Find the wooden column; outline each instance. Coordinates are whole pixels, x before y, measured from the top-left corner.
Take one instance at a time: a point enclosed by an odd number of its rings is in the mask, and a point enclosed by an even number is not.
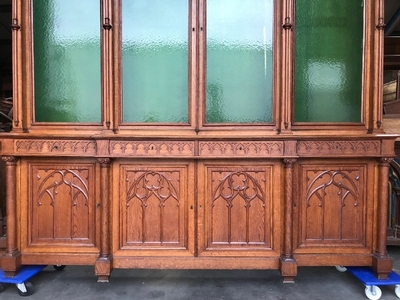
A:
[[[282,30],[282,49],[278,51],[282,57],[282,83],[282,106],[280,130],[283,134],[292,134],[292,120],[293,98],[293,88],[294,84],[293,71],[294,66],[293,63],[294,52],[293,46],[294,36],[293,32],[294,20],[294,5],[293,0],[282,1],[283,10]]]
[[[6,250],[2,257],[1,262],[1,267],[7,277],[11,277],[15,276],[18,270],[21,265],[21,254],[18,248],[17,239],[18,241],[17,234],[18,230],[17,221],[17,212],[16,189],[16,167],[18,159],[17,157],[9,156],[3,156],[2,159],[6,164],[5,168],[6,174],[6,235]]]
[[[284,159],[283,161],[285,169],[284,194],[284,233],[283,248],[283,252],[280,258],[280,271],[283,278],[283,283],[290,283],[294,282],[294,278],[297,274],[297,265],[295,260],[293,257],[293,230],[292,232],[293,224],[293,167],[297,159]]]
[[[110,213],[109,188],[110,186],[109,182],[110,174],[110,158],[99,158],[98,161],[100,164],[100,203],[96,204],[98,208],[100,205],[100,214],[101,218],[100,223],[101,238],[100,239],[100,254],[98,258],[95,263],[95,273],[98,278],[98,282],[108,282],[112,267],[111,268],[111,264],[112,258],[110,252],[110,225],[109,227]]]
[[[387,233],[388,196],[388,184],[389,166],[389,162],[393,159],[384,157],[378,159],[379,164],[378,165],[379,182],[378,191],[378,203],[376,212],[377,214],[377,227],[376,248],[374,253],[372,262],[374,271],[377,278],[382,279],[387,279],[388,275],[392,270],[393,263],[391,258],[388,255],[386,247]]]

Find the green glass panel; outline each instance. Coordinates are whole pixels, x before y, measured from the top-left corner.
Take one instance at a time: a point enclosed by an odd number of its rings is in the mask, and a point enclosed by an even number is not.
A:
[[[273,0],[207,0],[207,46],[206,123],[239,123],[272,122],[272,58],[273,38],[272,34],[273,20]]]
[[[361,0],[296,0],[296,20],[295,29],[296,33],[295,74],[295,122],[361,122],[362,55],[363,39],[363,5]]]
[[[100,30],[99,26],[100,10],[100,0],[33,0],[34,55],[35,99],[35,122],[101,122],[100,43]]]
[[[168,1],[162,0],[142,1],[122,0],[122,49],[123,89],[123,122],[147,122],[154,123],[163,122],[188,123],[188,0],[172,0]]]

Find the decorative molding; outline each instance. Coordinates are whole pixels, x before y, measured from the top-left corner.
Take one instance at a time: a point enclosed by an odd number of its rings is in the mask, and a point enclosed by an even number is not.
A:
[[[184,141],[180,142],[176,141],[110,141],[110,151],[111,155],[134,156],[145,156],[149,157],[156,156],[194,156],[194,141]]]
[[[373,140],[375,141],[299,141],[297,144],[297,154],[300,156],[327,156],[360,155],[362,156],[367,155],[379,155],[381,152],[381,145],[380,141]]]
[[[284,152],[284,144],[282,141],[270,142],[238,142],[227,141],[225,142],[199,142],[199,155],[202,156],[241,156],[245,155],[246,157],[283,156]]]
[[[57,154],[92,155],[96,155],[96,141],[68,140],[27,140],[16,140],[14,143],[15,152],[19,153],[36,154],[34,153]]]

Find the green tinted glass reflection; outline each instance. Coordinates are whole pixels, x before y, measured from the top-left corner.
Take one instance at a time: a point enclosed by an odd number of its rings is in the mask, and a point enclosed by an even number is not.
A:
[[[296,14],[295,95],[295,122],[361,122],[362,53],[363,35],[363,8],[361,0],[296,0]]]
[[[123,30],[122,46],[123,92],[123,122],[166,122],[183,123],[188,122],[188,0],[175,0],[167,1],[163,0],[141,1],[123,0],[122,18]]]
[[[33,0],[34,55],[35,97],[35,122],[101,122],[100,48],[100,31],[99,27],[100,1],[96,0]]]
[[[207,0],[207,50],[206,123],[230,123],[237,122],[242,123],[265,122],[271,122],[272,118],[271,108],[272,104],[272,49],[273,43],[272,39],[273,15],[273,0],[248,0],[244,1],[236,0]]]

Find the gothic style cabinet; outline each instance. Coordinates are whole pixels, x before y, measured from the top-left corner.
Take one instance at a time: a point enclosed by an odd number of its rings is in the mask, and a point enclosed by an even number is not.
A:
[[[385,278],[391,270],[392,262],[386,251],[388,168],[394,153],[394,135],[384,134],[382,127],[383,0],[224,0],[153,0],[13,0],[13,131],[0,135],[0,154],[6,163],[7,247],[1,258],[1,268],[12,277],[23,264],[93,264],[99,281],[107,281],[113,268],[279,269],[287,283],[297,276],[297,266],[371,265],[378,277]]]

